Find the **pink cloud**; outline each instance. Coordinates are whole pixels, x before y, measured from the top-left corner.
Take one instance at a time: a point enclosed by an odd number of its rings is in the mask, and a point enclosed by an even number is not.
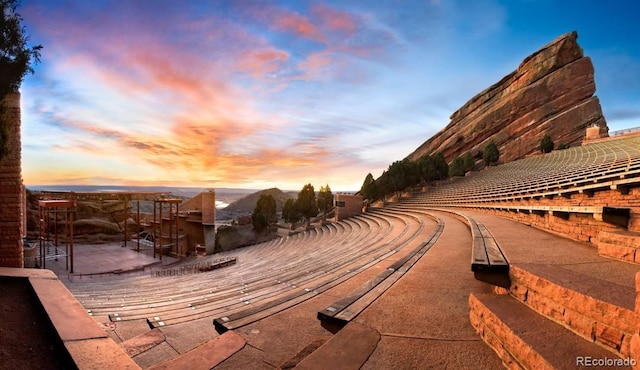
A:
[[[293,33],[301,37],[320,42],[325,42],[326,40],[325,36],[315,25],[311,23],[309,19],[297,13],[280,8],[273,8],[272,19],[271,17],[272,27],[280,30]]]
[[[326,29],[340,32],[347,35],[351,35],[355,33],[357,28],[357,19],[350,13],[332,8],[328,6],[320,4],[317,4],[312,7],[312,11],[315,16],[318,17],[320,24]]]
[[[265,75],[271,74],[283,67],[289,58],[289,54],[283,51],[274,49],[260,49],[258,50],[250,50],[246,51],[240,55],[236,64],[237,69],[254,77],[254,78],[261,79],[265,77]]]
[[[297,68],[301,71],[301,75],[297,76],[296,79],[313,80],[320,80],[326,78],[328,73],[335,71],[338,67],[336,60],[336,54],[326,50],[310,54],[305,60],[298,63]]]
[[[240,6],[243,12],[259,22],[264,24],[271,29],[280,31],[290,33],[299,37],[322,43],[326,42],[326,37],[320,29],[309,18],[298,13],[282,7],[267,5],[263,5],[257,6],[253,4],[250,6]]]

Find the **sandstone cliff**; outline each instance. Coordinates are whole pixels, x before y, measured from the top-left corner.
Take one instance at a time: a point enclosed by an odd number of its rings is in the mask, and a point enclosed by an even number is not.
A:
[[[408,158],[414,160],[425,154],[433,154],[441,150],[448,162],[470,150],[478,160],[485,145],[494,140],[501,153],[500,162],[511,161],[537,152],[541,138],[546,134],[550,135],[556,144],[563,143],[578,146],[584,137],[586,127],[596,124],[601,128],[601,134],[607,136],[608,129],[597,97],[593,95],[595,91],[594,70],[590,58],[583,56],[583,52],[576,40],[578,36],[575,31],[563,35],[526,58],[515,71],[506,76],[500,81],[475,96],[450,116],[451,121],[446,127],[416,149]]]

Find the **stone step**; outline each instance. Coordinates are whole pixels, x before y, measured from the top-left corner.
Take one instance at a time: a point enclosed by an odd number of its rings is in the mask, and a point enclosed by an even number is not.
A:
[[[600,231],[596,240],[595,243],[598,248],[598,255],[627,262],[640,263],[640,252],[638,252],[640,248],[640,232],[622,231],[615,232],[607,231]]]
[[[501,359],[506,367],[510,369],[571,369],[588,367],[593,364],[600,365],[600,361],[608,361],[617,364],[625,364],[625,359],[619,357],[595,343],[590,343],[564,327],[544,317],[512,297],[507,295],[483,294],[471,294],[469,299],[471,324],[484,340],[497,354]],[[627,365],[631,360],[626,358]]]
[[[163,333],[158,329],[153,329],[134,337],[129,339],[119,344],[122,349],[126,352],[129,357],[133,357],[154,347],[165,341],[165,337]]]
[[[295,368],[302,370],[306,369],[310,370],[315,369],[360,369],[375,350],[381,337],[379,332],[369,326],[356,322],[350,322],[326,342],[299,362]]]
[[[294,356],[279,366],[279,369],[284,370],[288,370],[294,368],[305,358],[315,351],[320,347],[326,343],[326,339],[315,339],[299,352]]]
[[[638,316],[635,312],[636,293],[632,284],[625,286],[573,271],[556,265],[536,264],[511,265],[510,274],[511,283],[509,294],[539,313],[579,335],[589,342],[596,343],[625,358],[630,356],[632,335],[637,331]]]
[[[228,332],[197,347],[186,353],[150,368],[153,370],[188,369],[196,370],[200,369],[204,370],[213,368],[224,361],[243,348],[246,343],[245,339],[241,336],[231,331]]]

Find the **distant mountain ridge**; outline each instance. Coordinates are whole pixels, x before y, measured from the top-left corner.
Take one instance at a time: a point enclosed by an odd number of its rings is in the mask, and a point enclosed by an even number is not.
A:
[[[250,194],[258,191],[258,189],[228,188],[212,188],[190,187],[153,186],[144,186],[88,185],[26,185],[28,189],[34,191],[87,192],[161,192],[170,193],[177,196],[182,196],[191,198],[204,191],[211,189],[215,190],[217,195],[235,194]]]

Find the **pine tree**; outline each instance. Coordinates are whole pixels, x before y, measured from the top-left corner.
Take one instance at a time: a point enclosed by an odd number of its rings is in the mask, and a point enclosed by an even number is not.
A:
[[[379,197],[379,191],[376,182],[371,173],[368,173],[366,177],[360,190],[360,194],[364,197],[362,198],[372,201]]]
[[[497,146],[493,140],[484,148],[483,155],[483,159],[486,165],[491,165],[497,162],[498,162],[500,154]]]
[[[252,215],[252,223],[254,227],[257,231],[262,231],[266,229],[270,224],[276,221],[276,202],[274,198],[271,194],[261,194],[257,202]]]
[[[307,221],[307,227],[309,227],[311,218],[317,216],[319,212],[317,205],[315,191],[313,186],[309,183],[303,187],[303,189],[299,193],[296,202],[296,208],[300,213]]]
[[[552,151],[553,151],[555,145],[553,141],[549,135],[545,135],[541,140],[540,143],[539,148],[542,153],[548,153]]]
[[[317,203],[318,208],[322,211],[323,215],[323,221],[326,221],[326,213],[330,210],[333,205],[333,195],[331,190],[328,184],[324,187],[321,186],[318,194]]]
[[[17,12],[18,0],[0,0],[0,10],[2,13],[0,20],[0,161],[9,154],[9,149],[8,145],[10,128],[10,123],[7,117],[7,108],[4,103],[5,97],[11,93],[18,92],[25,75],[34,72],[32,63],[37,64],[40,60],[40,55],[41,45],[31,47],[27,47],[28,37],[25,33],[25,29],[22,25],[23,20],[20,14]]]

